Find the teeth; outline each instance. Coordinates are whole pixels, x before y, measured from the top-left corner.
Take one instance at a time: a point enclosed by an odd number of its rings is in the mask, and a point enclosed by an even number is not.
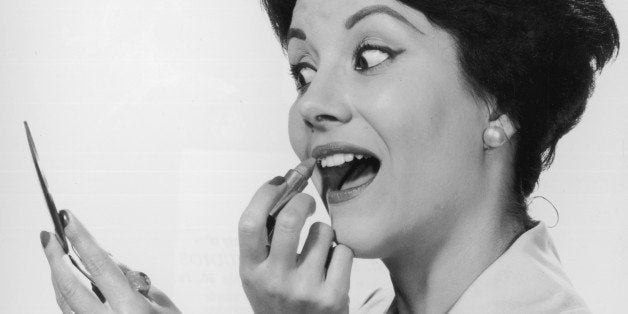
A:
[[[337,154],[333,156],[334,160],[334,164],[336,165],[340,165],[344,163],[345,162],[343,154]]]
[[[356,155],[349,153],[337,153],[339,154],[330,155],[319,159],[321,167],[325,168],[326,167],[332,167],[339,166],[347,162],[351,162],[355,159],[361,160],[359,159],[368,158],[363,155]]]

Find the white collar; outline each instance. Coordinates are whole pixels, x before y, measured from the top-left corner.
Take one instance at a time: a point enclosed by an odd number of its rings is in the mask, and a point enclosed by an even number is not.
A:
[[[585,303],[577,294],[562,268],[557,251],[545,224],[541,221],[533,228],[524,233],[512,244],[510,248],[478,276],[449,311],[453,314],[468,313],[478,313],[478,309],[483,313],[559,313],[567,311],[575,313],[589,313]]]

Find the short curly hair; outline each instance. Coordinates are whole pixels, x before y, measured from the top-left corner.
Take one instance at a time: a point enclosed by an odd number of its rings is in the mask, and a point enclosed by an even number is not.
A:
[[[578,123],[594,86],[595,76],[616,54],[619,49],[619,36],[615,21],[601,0],[397,0],[402,3],[421,12],[434,24],[447,31],[456,39],[461,67],[474,93],[491,102],[496,107],[491,119],[506,113],[517,127],[513,190],[515,206],[513,214],[528,222],[525,201],[535,188],[541,171],[548,168],[553,160],[558,140]],[[296,0],[262,0],[276,34],[285,50],[287,44],[286,38]]]

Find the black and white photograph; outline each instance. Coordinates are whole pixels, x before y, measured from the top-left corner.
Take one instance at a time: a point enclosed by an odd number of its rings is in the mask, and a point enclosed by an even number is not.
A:
[[[0,0],[0,313],[223,313],[480,314],[627,313],[628,283],[628,59],[622,45],[628,25],[628,2],[621,0],[138,0],[132,1],[60,0]]]

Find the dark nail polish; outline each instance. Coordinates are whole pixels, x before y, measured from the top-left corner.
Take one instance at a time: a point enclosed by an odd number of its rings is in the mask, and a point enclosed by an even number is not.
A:
[[[91,283],[92,289],[92,290],[97,296],[101,302],[102,303],[104,304],[106,301],[106,299],[102,293],[97,286],[93,283]]]
[[[40,234],[40,238],[42,247],[45,248],[46,248],[48,243],[49,243],[50,237],[50,233],[49,233],[45,231],[41,231]]]
[[[269,181],[269,184],[276,186],[278,186],[284,183],[285,182],[285,178],[281,176],[278,176]]]
[[[61,210],[59,213],[60,218],[62,226],[65,228],[69,223],[69,215],[66,210]]]
[[[150,278],[145,274],[145,273],[141,272],[139,274],[142,279],[146,285],[150,286],[151,284]]]

